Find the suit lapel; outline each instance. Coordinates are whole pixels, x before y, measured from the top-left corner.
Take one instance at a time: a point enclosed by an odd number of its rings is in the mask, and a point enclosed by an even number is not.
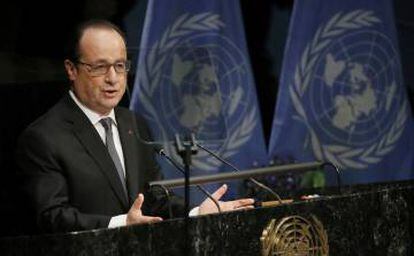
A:
[[[65,98],[68,109],[66,113],[67,120],[73,123],[73,131],[74,133],[90,156],[96,163],[99,167],[99,170],[103,173],[115,194],[125,209],[128,210],[129,206],[121,182],[117,173],[116,168],[102,140],[94,127],[84,113],[80,110],[69,96]]]
[[[118,125],[118,129],[122,146],[124,156],[124,160],[126,172],[127,182],[126,182],[128,190],[129,195],[130,205],[136,199],[139,189],[138,181],[141,180],[138,176],[138,168],[139,164],[138,161],[137,139],[135,133],[137,132],[133,125],[133,116],[130,112],[126,111],[122,111],[122,109],[116,108],[116,116]]]

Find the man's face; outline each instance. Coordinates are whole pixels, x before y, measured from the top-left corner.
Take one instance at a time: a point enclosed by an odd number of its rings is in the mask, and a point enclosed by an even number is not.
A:
[[[69,78],[73,83],[73,90],[78,99],[86,106],[97,113],[104,115],[108,114],[120,101],[125,91],[127,72],[116,73],[114,66],[110,66],[107,74],[98,75],[94,74],[91,69],[100,65],[119,63],[126,61],[126,46],[121,36],[113,30],[100,28],[90,28],[85,30],[79,44],[80,56],[79,62],[90,64],[90,65],[75,63],[65,59],[65,65]]]

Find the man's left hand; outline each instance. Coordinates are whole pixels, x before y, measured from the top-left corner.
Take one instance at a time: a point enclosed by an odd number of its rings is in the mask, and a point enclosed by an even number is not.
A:
[[[247,209],[253,209],[254,199],[250,198],[246,198],[230,201],[223,202],[218,200],[226,193],[227,189],[227,185],[225,184],[224,184],[212,194],[212,197],[218,201],[220,208],[222,212],[238,210]],[[217,213],[218,211],[216,204],[209,198],[207,198],[199,207],[199,215],[214,213]]]

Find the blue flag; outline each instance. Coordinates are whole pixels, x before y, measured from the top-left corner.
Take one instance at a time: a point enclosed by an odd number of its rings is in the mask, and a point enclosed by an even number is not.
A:
[[[149,0],[140,49],[135,82],[130,108],[144,116],[149,123],[155,140],[163,143],[168,155],[181,162],[172,142],[176,134],[187,135],[194,133],[197,139],[205,146],[242,169],[267,162],[267,156],[250,64],[245,41],[244,30],[240,10],[239,1],[206,0],[198,1],[185,0],[167,1],[155,1]],[[193,156],[191,176],[231,170],[199,148],[197,155]],[[166,178],[183,177],[163,160],[159,160]],[[202,198],[194,195],[198,191],[192,191],[193,200]],[[234,189],[232,195],[237,194]]]
[[[391,0],[362,0],[354,1],[332,0],[296,0],[291,20],[289,37],[286,46],[280,86],[269,148],[269,156],[273,158],[293,158],[297,161],[323,160],[331,162],[342,169],[344,181],[348,183],[362,183],[413,178],[413,127],[411,110],[401,72],[401,66]]]

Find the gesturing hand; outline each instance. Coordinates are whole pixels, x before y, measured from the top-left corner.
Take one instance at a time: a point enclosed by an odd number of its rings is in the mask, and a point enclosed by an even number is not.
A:
[[[219,201],[220,208],[222,212],[229,211],[239,210],[246,209],[250,209],[254,208],[253,203],[254,205],[254,199],[250,198],[242,198],[244,199],[240,199],[231,201],[227,201],[225,202]],[[218,211],[217,207],[211,199],[208,198],[200,204],[199,209],[199,215],[213,213],[219,212]],[[217,201],[226,193],[227,189],[227,186],[228,185],[224,184],[212,194],[212,197],[216,199]]]
[[[144,201],[144,197],[143,194],[139,194],[137,198],[134,202],[132,206],[127,214],[126,224],[129,225],[134,224],[138,224],[153,223],[162,221],[162,218],[158,217],[146,216],[142,214],[141,207]]]

